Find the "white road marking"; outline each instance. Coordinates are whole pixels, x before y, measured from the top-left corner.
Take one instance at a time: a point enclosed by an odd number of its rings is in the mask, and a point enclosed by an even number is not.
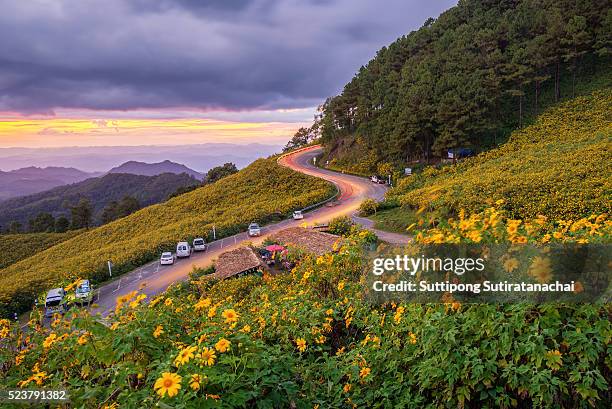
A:
[[[120,278],[118,283],[118,287],[114,290],[112,291],[114,292],[118,291],[121,287],[121,284],[122,278]]]

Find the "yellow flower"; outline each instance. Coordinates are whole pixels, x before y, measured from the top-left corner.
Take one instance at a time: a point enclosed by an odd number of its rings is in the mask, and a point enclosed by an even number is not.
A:
[[[248,333],[252,330],[251,329],[250,325],[246,325],[239,331],[241,332]]]
[[[191,376],[191,380],[189,385],[192,389],[196,391],[200,389],[202,381],[202,377],[198,374],[192,374]]]
[[[25,357],[25,355],[27,351],[23,350],[15,357],[15,365],[18,366],[22,363]]]
[[[203,362],[206,365],[210,366],[214,365],[216,357],[215,351],[211,348],[204,347],[199,355],[199,357]]]
[[[164,302],[165,305],[167,306],[171,306],[173,304],[173,300],[171,298],[167,298]]]
[[[224,338],[221,338],[215,345],[215,349],[218,351],[222,353],[226,352],[230,347],[231,346],[231,342]]]
[[[154,299],[149,303],[149,307],[151,307],[151,308],[158,304],[162,299],[161,297],[158,297]]]
[[[88,342],[89,334],[90,333],[84,333],[78,338],[77,342],[79,345],[83,345],[87,343]]]
[[[115,330],[119,327],[120,323],[118,322],[114,322],[110,327],[110,329],[114,331]]]
[[[527,237],[520,235],[516,236],[515,236],[510,240],[514,243],[523,244],[527,243]]]
[[[338,290],[341,291],[343,290],[345,286],[345,282],[344,281],[340,281],[337,286]]]
[[[57,336],[55,333],[51,333],[44,341],[43,343],[43,347],[46,349],[50,348],[58,339],[57,340]]]
[[[181,387],[181,383],[182,377],[179,375],[174,373],[164,372],[160,378],[155,381],[154,388],[159,396],[163,397],[166,393],[170,397],[177,395]]]
[[[350,391],[352,387],[352,385],[348,383],[346,384],[345,384],[343,388],[343,392],[346,393],[350,392]]]
[[[399,306],[396,310],[396,312],[394,316],[394,320],[396,324],[399,324],[402,318],[403,313],[405,312],[405,308],[403,306]]]
[[[217,311],[215,307],[213,307],[209,309],[208,314],[207,314],[209,318],[211,318],[215,317],[216,313],[216,311]]]
[[[223,311],[222,316],[225,320],[225,323],[229,324],[233,323],[237,321],[239,316],[237,312],[233,309],[228,309]]]
[[[408,333],[410,340],[409,342],[412,344],[416,344],[417,340],[416,335],[414,333],[410,332]]]
[[[198,348],[194,346],[190,346],[181,350],[175,359],[175,366],[179,366],[188,362],[192,358],[194,358],[194,352]]]
[[[554,370],[556,370],[560,369],[563,364],[562,355],[562,353],[558,350],[554,350],[552,351],[548,351],[546,354],[546,365],[550,368]]]
[[[360,371],[360,373],[359,374],[362,379],[367,377],[371,372],[371,369],[368,367],[363,367]]]
[[[211,304],[211,299],[209,298],[199,300],[194,306],[195,311],[196,310],[200,310],[206,308],[208,308]]]
[[[508,233],[508,234],[512,235],[516,234],[518,230],[518,226],[521,224],[521,220],[513,220],[509,219],[508,221],[507,219],[507,225],[506,229]]]
[[[301,338],[297,338],[295,342],[297,347],[300,352],[304,352],[306,349],[307,348],[305,339]]]
[[[153,335],[156,339],[164,333],[163,326],[161,325],[157,325],[153,333]]]
[[[563,238],[563,234],[564,233],[560,232],[557,231],[553,233],[553,237],[556,239],[560,239]]]
[[[482,236],[480,232],[476,230],[473,230],[468,233],[467,237],[471,240],[476,243],[478,243],[482,240]]]
[[[551,259],[544,257],[538,256],[533,259],[533,261],[529,269],[529,274],[533,277],[537,279],[541,283],[545,283],[551,280],[552,274]]]
[[[518,260],[515,258],[508,258],[504,263],[504,267],[505,271],[510,272],[514,271],[517,267],[518,269],[519,264]]]

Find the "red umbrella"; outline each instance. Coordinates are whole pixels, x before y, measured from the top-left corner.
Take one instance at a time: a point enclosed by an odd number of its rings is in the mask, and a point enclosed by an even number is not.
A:
[[[266,250],[272,252],[281,252],[285,250],[286,249],[282,246],[277,244],[273,244],[266,247]]]

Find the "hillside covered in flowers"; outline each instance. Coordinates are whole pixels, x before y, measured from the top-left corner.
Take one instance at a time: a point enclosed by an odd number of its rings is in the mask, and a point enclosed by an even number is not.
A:
[[[69,388],[74,407],[179,407],[183,408],[240,407],[352,408],[365,407],[606,407],[609,397],[612,329],[609,305],[586,304],[542,304],[470,305],[451,300],[438,304],[371,304],[363,297],[364,245],[372,242],[372,234],[354,227],[335,253],[303,259],[288,275],[252,277],[215,282],[195,271],[191,281],[177,285],[151,300],[136,291],[118,299],[116,309],[105,324],[81,310],[53,322],[50,329],[39,326],[40,311],[32,313],[33,332],[25,334],[2,321],[2,386],[13,387]],[[574,241],[596,237],[610,242],[612,224],[604,215],[570,223]],[[515,234],[514,221],[493,206],[485,212],[500,240],[508,240]],[[549,226],[526,234],[529,240],[540,241],[548,234],[555,236],[559,228]],[[440,232],[422,231],[417,241],[425,244]],[[466,220],[483,219],[482,215],[467,215]],[[474,228],[485,230],[475,221]]]
[[[256,221],[263,223],[329,197],[334,193],[334,187],[323,180],[299,173],[277,164],[275,158],[258,160],[238,173],[169,200],[163,203],[147,207],[127,217],[84,232],[0,270],[0,316],[29,308],[38,294],[52,286],[69,283],[79,277],[102,281],[108,276],[106,261],[112,259],[114,275],[122,274],[158,257],[162,251],[168,251],[176,246],[177,241],[203,237],[212,239],[212,227],[214,223],[218,239],[244,230],[249,223]]]
[[[444,210],[445,215],[457,215],[460,210],[480,211],[496,200],[504,200],[503,208],[516,218],[531,218],[541,215],[553,218],[574,219],[595,214],[610,212],[612,162],[610,160],[610,140],[612,136],[612,90],[608,88],[583,97],[579,97],[548,110],[537,118],[534,124],[512,134],[509,141],[500,147],[452,165],[428,168],[415,176],[403,178],[397,186],[388,193],[387,200],[402,205],[405,209]]]

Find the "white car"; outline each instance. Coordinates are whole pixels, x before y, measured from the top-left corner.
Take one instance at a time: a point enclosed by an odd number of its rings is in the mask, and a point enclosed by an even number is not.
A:
[[[75,301],[82,305],[85,303],[90,304],[93,300],[94,295],[92,286],[90,283],[90,281],[85,279],[81,281],[75,290]]]
[[[252,237],[261,235],[261,230],[260,226],[256,223],[251,223],[248,228],[248,235]]]
[[[188,242],[178,242],[176,250],[176,254],[177,258],[190,257],[192,253],[192,249]]]
[[[206,249],[206,243],[204,239],[202,238],[195,238],[193,241],[193,250],[196,251],[205,251]]]
[[[160,259],[160,265],[170,265],[174,264],[175,260],[175,256],[170,252],[163,252]]]
[[[304,216],[302,212],[298,210],[293,212],[293,219],[296,220],[300,220],[304,218]]]

